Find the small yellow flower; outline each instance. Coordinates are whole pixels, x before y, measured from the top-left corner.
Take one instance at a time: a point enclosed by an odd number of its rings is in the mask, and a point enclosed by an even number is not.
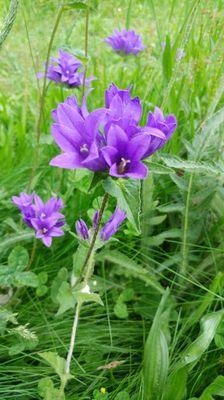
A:
[[[102,387],[100,390],[100,391],[102,394],[106,394],[106,388]]]

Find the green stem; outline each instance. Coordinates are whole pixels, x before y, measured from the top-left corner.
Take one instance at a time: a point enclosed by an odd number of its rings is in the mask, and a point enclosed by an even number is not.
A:
[[[97,236],[99,231],[100,225],[105,208],[109,198],[109,194],[107,192],[104,196],[101,207],[99,213],[98,222],[95,230],[93,236],[92,240],[90,244],[89,251],[88,249],[87,255],[82,268],[81,271],[81,276],[87,266],[88,263],[92,253],[96,240]]]
[[[34,156],[34,160],[30,178],[28,184],[27,190],[29,191],[37,168],[39,163],[39,151],[40,145],[41,127],[44,111],[46,93],[47,89],[47,72],[49,65],[50,59],[50,55],[53,43],[55,36],[63,11],[63,6],[61,6],[58,13],[50,39],[48,47],[45,66],[44,75],[43,85],[41,94],[40,99],[39,109],[39,113],[36,125],[36,144]]]
[[[88,41],[89,23],[89,1],[87,4],[86,14],[85,31],[85,45],[84,49],[86,61],[85,62],[83,78],[82,93],[82,98],[83,98],[85,90],[85,83],[86,79],[87,67],[86,62],[87,64],[88,50]]]
[[[93,265],[92,260],[94,249],[95,244],[100,227],[101,222],[102,218],[106,205],[108,201],[109,195],[108,193],[105,193],[99,213],[99,215],[96,228],[94,232],[86,258],[83,265],[81,275],[85,270],[85,273],[83,277],[83,281],[82,286],[85,287],[88,283],[93,271]],[[71,336],[69,349],[66,361],[65,371],[65,375],[70,373],[70,369],[71,361],[74,349],[76,335],[78,324],[79,317],[81,309],[82,304],[78,303],[75,309],[74,319],[73,324]]]

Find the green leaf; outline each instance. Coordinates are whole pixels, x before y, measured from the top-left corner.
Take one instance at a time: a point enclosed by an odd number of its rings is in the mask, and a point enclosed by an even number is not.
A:
[[[123,273],[128,275],[129,277],[132,276],[136,278],[140,279],[146,283],[148,285],[156,289],[159,293],[164,293],[164,289],[152,274],[134,261],[125,255],[115,250],[111,250],[109,251],[105,250],[101,252],[100,252],[98,256],[99,260],[101,261],[105,259],[112,263],[121,267],[124,272]]]
[[[122,391],[120,392],[116,395],[115,400],[130,400],[130,398],[129,394],[125,391]]]
[[[39,285],[37,289],[36,290],[36,294],[39,298],[40,297],[46,294],[48,290],[48,287],[45,285]]]
[[[119,299],[120,301],[124,302],[128,302],[132,300],[134,296],[134,290],[131,288],[127,288],[120,294]]]
[[[65,370],[66,360],[58,355],[57,353],[53,352],[41,352],[43,353],[38,353],[40,357],[42,357],[52,368],[55,372],[60,378],[63,382],[67,380],[72,378],[72,375],[68,374],[65,374]]]
[[[74,277],[79,278],[80,276],[83,265],[86,258],[87,251],[87,247],[80,243],[76,251],[73,256],[73,273]]]
[[[117,203],[119,208],[126,212],[127,217],[131,224],[135,227],[136,231],[140,234],[140,220],[139,222],[140,209],[139,205],[140,201],[140,182],[137,180],[132,180],[116,179],[109,178],[105,180],[103,185],[106,192],[117,199]]]
[[[17,344],[11,346],[9,349],[9,355],[12,356],[16,355],[24,351],[25,349],[25,344],[22,342],[18,343],[15,343]]]
[[[143,368],[144,378],[144,400],[161,400],[166,382],[167,377],[168,373],[169,363],[169,355],[168,346],[164,329],[165,325],[168,325],[168,314],[166,314],[166,321],[162,316],[166,305],[169,292],[167,289],[162,298],[153,321],[153,323],[146,341],[144,351],[144,364]]]
[[[62,282],[67,281],[68,276],[68,272],[66,268],[61,268],[58,273],[54,280],[53,281],[51,288],[51,298],[54,303],[58,304],[57,296],[58,294],[59,289],[62,283]]]
[[[57,399],[59,392],[59,390],[55,389],[54,386],[53,381],[49,378],[44,378],[40,380],[38,384],[38,392],[41,397],[45,400],[53,400]],[[65,400],[65,396],[63,395],[61,395],[60,400]]]
[[[8,266],[14,270],[23,271],[26,267],[29,261],[29,255],[27,251],[24,247],[20,246],[16,246],[11,252],[8,258]]]
[[[128,313],[127,306],[124,302],[120,301],[117,301],[114,307],[114,312],[117,317],[121,319],[125,319],[128,318]]]
[[[180,400],[184,399],[185,395],[185,390],[182,383],[181,391],[178,388],[177,382],[181,383],[180,382],[180,374],[186,375],[186,382],[187,380],[187,373],[192,369],[193,369],[204,353],[208,348],[214,338],[218,327],[223,317],[223,310],[221,310],[204,316],[201,320],[201,333],[196,340],[187,347],[180,355],[179,359],[174,366],[171,375],[169,376],[163,400],[173,400],[174,397],[176,400]]]
[[[199,400],[213,400],[213,396],[220,396],[224,398],[224,376],[217,376],[214,381],[204,390],[202,394],[199,398]]]
[[[60,306],[56,316],[58,316],[62,314],[66,311],[70,309],[73,309],[76,303],[76,298],[69,283],[67,282],[62,282],[57,295],[57,300]]]
[[[48,278],[48,273],[46,272],[42,272],[38,274],[38,278],[39,284],[42,284],[43,285],[47,282]]]
[[[36,274],[30,271],[26,271],[28,272],[16,272],[13,277],[13,285],[17,286],[18,287],[25,286],[34,287],[38,287],[39,281],[38,283],[38,278]]]
[[[100,304],[100,305],[105,306],[104,305],[101,298],[100,297],[97,293],[89,293],[77,292],[76,295],[77,301],[82,303],[85,302],[94,302]]]
[[[81,10],[85,10],[87,9],[87,5],[84,3],[80,1],[73,1],[66,3],[63,5],[63,9],[66,10],[74,9]]]
[[[29,241],[33,239],[34,237],[34,233],[25,231],[25,232],[18,234],[14,234],[9,237],[6,239],[1,241],[0,246],[0,250],[1,252],[5,252],[9,247],[17,243],[18,242],[25,241]]]

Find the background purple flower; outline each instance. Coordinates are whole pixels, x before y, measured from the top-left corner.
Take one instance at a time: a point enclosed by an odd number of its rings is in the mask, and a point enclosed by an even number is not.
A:
[[[143,45],[141,37],[133,30],[127,30],[123,28],[120,32],[118,29],[114,29],[113,35],[110,36],[105,39],[105,42],[109,44],[116,52],[120,52],[126,54],[132,54],[137,55],[140,51],[144,50],[146,46]]]
[[[62,200],[52,197],[45,204],[37,194],[28,195],[22,191],[20,197],[14,196],[12,198],[13,203],[17,205],[23,216],[24,222],[30,227],[36,231],[36,237],[41,239],[44,244],[48,247],[50,247],[52,243],[52,237],[61,236],[65,233],[63,231],[61,228],[64,224],[64,215],[59,212],[64,206]]]
[[[100,232],[100,236],[101,240],[105,241],[109,240],[112,235],[116,233],[118,229],[121,224],[126,218],[126,213],[117,207],[116,207],[115,211],[110,218],[103,227]]]
[[[77,87],[82,85],[84,77],[83,69],[83,65],[81,61],[76,58],[71,54],[60,49],[58,51],[59,55],[58,58],[51,58],[49,66],[46,75],[48,79],[56,82],[64,84],[69,87]],[[92,77],[85,79],[85,86],[89,86],[91,81],[96,78]],[[38,77],[43,77],[45,74],[39,72]]]

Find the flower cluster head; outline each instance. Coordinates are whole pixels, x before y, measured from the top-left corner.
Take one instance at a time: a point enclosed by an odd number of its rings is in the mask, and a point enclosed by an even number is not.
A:
[[[82,85],[84,77],[83,66],[82,62],[76,58],[71,54],[60,49],[58,51],[59,55],[58,58],[51,58],[49,66],[46,75],[49,80],[57,82],[65,85],[70,88],[78,87]],[[85,86],[89,86],[91,81],[95,78],[91,77],[89,78],[85,78]],[[43,77],[45,74],[39,72],[38,77]]]
[[[64,206],[62,200],[54,197],[50,198],[45,204],[38,195],[34,193],[30,195],[22,192],[19,197],[15,196],[12,197],[12,201],[19,209],[23,217],[23,220],[28,226],[36,231],[36,237],[42,240],[43,243],[48,247],[50,247],[52,243],[52,237],[62,236],[64,233],[61,227],[65,224],[64,219],[64,215],[59,212]]]
[[[116,208],[114,212],[111,216],[110,218],[99,232],[99,236],[102,241],[107,241],[118,231],[119,227],[126,218],[126,213],[117,207]],[[79,237],[83,239],[84,240],[88,240],[90,237],[90,232],[87,225],[84,220],[80,219],[76,222],[76,231]],[[92,228],[94,231],[97,227],[99,215],[99,211],[96,211],[95,215],[94,215]]]
[[[142,106],[138,97],[131,98],[130,88],[123,90],[116,87],[113,83],[105,93],[105,107],[97,109],[91,112],[87,111],[85,100],[80,109],[74,96],[69,97],[54,110],[52,115],[55,122],[52,126],[52,134],[56,143],[63,152],[51,160],[50,165],[70,169],[86,168],[92,171],[109,171],[109,175],[120,178],[145,179],[149,170],[142,161],[159,149],[167,142],[176,128],[176,119],[172,114],[165,117],[160,109],[156,106],[154,113],[149,112],[146,126],[141,126]]]
[[[105,39],[105,42],[109,44],[113,49],[116,52],[123,54],[132,54],[137,55],[140,51],[144,50],[146,46],[143,45],[141,37],[133,30],[127,30],[123,28],[120,32],[118,29],[114,29],[113,35],[110,36]]]

